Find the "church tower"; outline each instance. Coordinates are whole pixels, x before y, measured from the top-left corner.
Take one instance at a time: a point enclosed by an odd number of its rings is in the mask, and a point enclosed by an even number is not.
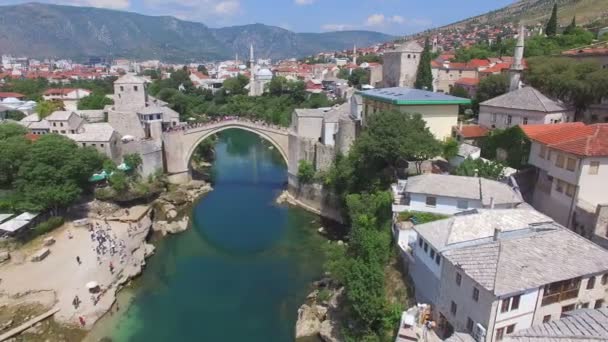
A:
[[[509,71],[509,92],[519,89],[521,81],[524,68],[523,64],[523,60],[525,40],[525,29],[523,25],[520,26],[517,43],[515,49],[514,56],[514,60]]]

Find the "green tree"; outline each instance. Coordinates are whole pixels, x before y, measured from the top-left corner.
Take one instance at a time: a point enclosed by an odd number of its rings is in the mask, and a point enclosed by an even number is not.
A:
[[[554,4],[552,11],[552,13],[550,18],[546,25],[545,32],[546,35],[552,37],[550,36],[555,36],[557,33],[558,20],[557,17],[557,4]]]
[[[112,189],[116,191],[118,193],[124,193],[129,187],[129,181],[127,176],[123,171],[117,170],[113,172],[109,178],[109,182]]]
[[[38,102],[35,109],[40,119],[44,118],[56,111],[63,110],[65,109],[62,102],[56,101],[43,101],[45,100]]]
[[[132,153],[130,154],[125,154],[123,158],[126,165],[130,167],[134,170],[136,170],[140,167],[142,163],[142,159],[139,153]]]
[[[483,102],[501,95],[506,93],[509,87],[508,80],[508,76],[501,74],[497,75],[491,75],[480,80],[477,89],[476,96],[473,102],[473,108],[475,112],[479,112],[479,104]]]
[[[54,134],[49,134],[43,136],[30,146],[25,158],[21,164],[14,183],[15,188],[19,194],[20,208],[32,210],[42,210],[49,209],[56,215],[61,208],[66,208],[74,202],[88,185],[88,179],[92,173],[100,169],[105,158],[95,149],[91,147],[81,148],[73,141],[65,137]]]
[[[456,157],[458,153],[459,147],[458,141],[452,138],[448,138],[442,145],[442,157],[449,161],[451,158]]]
[[[472,159],[469,157],[462,162],[453,172],[456,175],[474,177],[480,177],[490,179],[497,180],[503,177],[505,166],[499,162],[491,161],[485,161],[482,159]]]
[[[414,87],[418,89],[425,89],[431,91],[433,90],[433,79],[431,67],[431,55],[429,39],[428,36],[425,41],[425,45],[419,63],[417,71],[416,76]]]
[[[342,68],[338,71],[337,78],[345,80],[349,80],[348,79],[350,75],[350,71],[346,68]]]
[[[314,179],[315,175],[315,171],[314,167],[311,162],[310,162],[306,160],[300,160],[298,164],[298,181],[303,184],[307,184],[311,183]]]
[[[103,94],[97,93],[91,93],[90,95],[83,98],[79,100],[77,106],[79,110],[95,110],[103,109],[107,105],[112,105],[113,103],[112,99],[109,98]]]
[[[567,34],[565,35],[572,34],[574,31],[575,33],[576,26],[577,28],[576,21],[576,16],[573,16],[571,23],[565,28],[563,34]]]
[[[15,123],[9,123],[0,123],[0,141],[4,140],[11,137],[18,136],[22,136],[26,134],[27,133],[27,129],[23,126],[19,124]]]
[[[0,160],[3,160],[0,164],[0,187],[9,187],[12,183],[17,175],[19,169],[26,157],[30,147],[30,141],[26,139],[22,134],[18,134],[7,136],[5,132],[2,131],[3,126],[7,126],[10,124],[0,124],[0,144],[3,148],[0,148]]]
[[[207,68],[206,69],[205,65],[198,65],[197,70],[199,72],[203,73],[205,75],[209,75]]]
[[[349,85],[358,89],[361,89],[361,86],[368,84],[370,80],[369,71],[364,69],[358,68],[360,69],[354,69],[351,73],[348,78]]]
[[[227,93],[231,95],[245,95],[247,92],[245,88],[248,84],[250,80],[245,76],[240,74],[236,77],[231,78],[224,80],[223,86]]]

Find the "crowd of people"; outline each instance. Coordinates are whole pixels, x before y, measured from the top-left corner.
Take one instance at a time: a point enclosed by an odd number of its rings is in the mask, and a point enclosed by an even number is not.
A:
[[[236,121],[245,122],[270,128],[280,130],[285,130],[285,127],[277,126],[279,125],[270,124],[262,120],[256,120],[243,116],[224,116],[220,117],[216,117],[203,122],[183,123],[179,125],[166,128],[164,132],[180,132],[192,129],[229,121]]]
[[[105,256],[113,257],[119,253],[121,264],[125,262],[127,256],[126,253],[126,245],[123,239],[118,239],[112,230],[110,225],[106,220],[104,228],[98,221],[94,226],[90,223],[89,228],[91,236],[91,240],[93,243],[93,249],[97,255],[97,261],[101,266],[102,260]],[[111,261],[110,263],[110,269],[113,269]]]

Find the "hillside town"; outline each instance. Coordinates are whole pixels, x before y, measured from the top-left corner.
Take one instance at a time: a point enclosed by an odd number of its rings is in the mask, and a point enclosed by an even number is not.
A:
[[[202,145],[225,130],[240,129],[260,136],[285,164],[286,176],[281,201],[343,224],[348,232],[335,239],[323,226],[316,231],[328,240],[330,260],[303,304],[298,304],[295,339],[314,337],[329,342],[353,340],[385,341],[512,342],[608,341],[608,28],[594,33],[576,25],[558,28],[548,24],[485,26],[415,35],[409,39],[277,61],[258,56],[254,43],[248,44],[249,55],[227,60],[179,64],[150,60],[92,58],[78,62],[66,59],[34,59],[3,54],[0,67],[0,181],[0,311],[13,310],[7,317],[0,314],[0,341],[48,337],[41,333],[51,319],[68,328],[55,340],[78,340],[119,308],[119,291],[142,272],[155,251],[151,231],[163,235],[183,232],[197,224],[190,212],[204,193],[212,190],[208,179],[200,180],[194,164],[213,163],[213,158],[200,162]],[[21,316],[17,307],[25,304],[43,307]],[[387,273],[392,274],[403,293],[390,288]],[[555,45],[550,54],[538,53],[549,42]]]

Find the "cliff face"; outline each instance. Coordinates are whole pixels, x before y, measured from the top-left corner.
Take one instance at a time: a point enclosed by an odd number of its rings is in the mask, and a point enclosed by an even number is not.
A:
[[[171,17],[148,16],[127,12],[95,8],[29,3],[24,5],[0,6],[0,49],[4,54],[21,55],[38,58],[53,57],[84,58],[92,56],[99,57],[118,57],[186,62],[191,60],[231,58],[237,53],[241,56],[247,56],[250,43],[255,45],[257,57],[274,59],[309,55],[325,50],[339,50],[349,48],[356,44],[360,46],[391,40],[391,36],[376,32],[362,31],[317,33],[296,33],[276,27],[259,24],[212,29],[201,23],[184,21]]]

